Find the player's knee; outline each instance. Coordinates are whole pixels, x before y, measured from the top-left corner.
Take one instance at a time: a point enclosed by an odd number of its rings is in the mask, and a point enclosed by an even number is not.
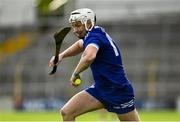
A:
[[[68,118],[73,116],[73,114],[72,114],[65,109],[63,107],[60,111],[61,116],[64,118]]]
[[[61,116],[65,116],[66,115],[66,111],[62,108],[61,110],[60,108],[60,112]]]

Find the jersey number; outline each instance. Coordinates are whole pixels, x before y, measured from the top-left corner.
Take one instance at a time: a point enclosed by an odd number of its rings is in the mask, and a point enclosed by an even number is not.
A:
[[[113,42],[112,38],[106,33],[106,35],[110,43],[113,48],[115,55],[115,56],[119,56],[119,53],[116,47]]]

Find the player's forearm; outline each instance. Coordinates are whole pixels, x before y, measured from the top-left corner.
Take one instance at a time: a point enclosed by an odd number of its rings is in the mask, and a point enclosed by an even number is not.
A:
[[[88,68],[92,63],[94,60],[94,58],[92,57],[84,56],[86,57],[81,57],[81,58],[77,66],[74,71],[74,73],[77,73],[78,74],[82,72]]]
[[[74,73],[78,74],[87,69],[92,63],[96,57],[96,56],[98,49],[95,47],[91,45],[89,47],[88,45],[83,53],[81,58],[77,66],[74,71]]]
[[[83,50],[83,48],[79,46],[78,42],[75,43],[71,46],[61,53],[59,54],[62,55],[63,58],[74,56],[82,52]]]

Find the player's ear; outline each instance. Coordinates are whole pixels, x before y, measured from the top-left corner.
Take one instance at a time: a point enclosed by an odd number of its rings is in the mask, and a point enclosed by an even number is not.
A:
[[[92,23],[90,19],[88,19],[87,22],[87,27],[89,30],[92,26]]]

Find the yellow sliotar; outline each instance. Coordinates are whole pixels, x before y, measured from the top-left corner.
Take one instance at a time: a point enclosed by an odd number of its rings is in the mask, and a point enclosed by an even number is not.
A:
[[[74,82],[75,85],[80,85],[81,83],[81,79],[77,78]]]

